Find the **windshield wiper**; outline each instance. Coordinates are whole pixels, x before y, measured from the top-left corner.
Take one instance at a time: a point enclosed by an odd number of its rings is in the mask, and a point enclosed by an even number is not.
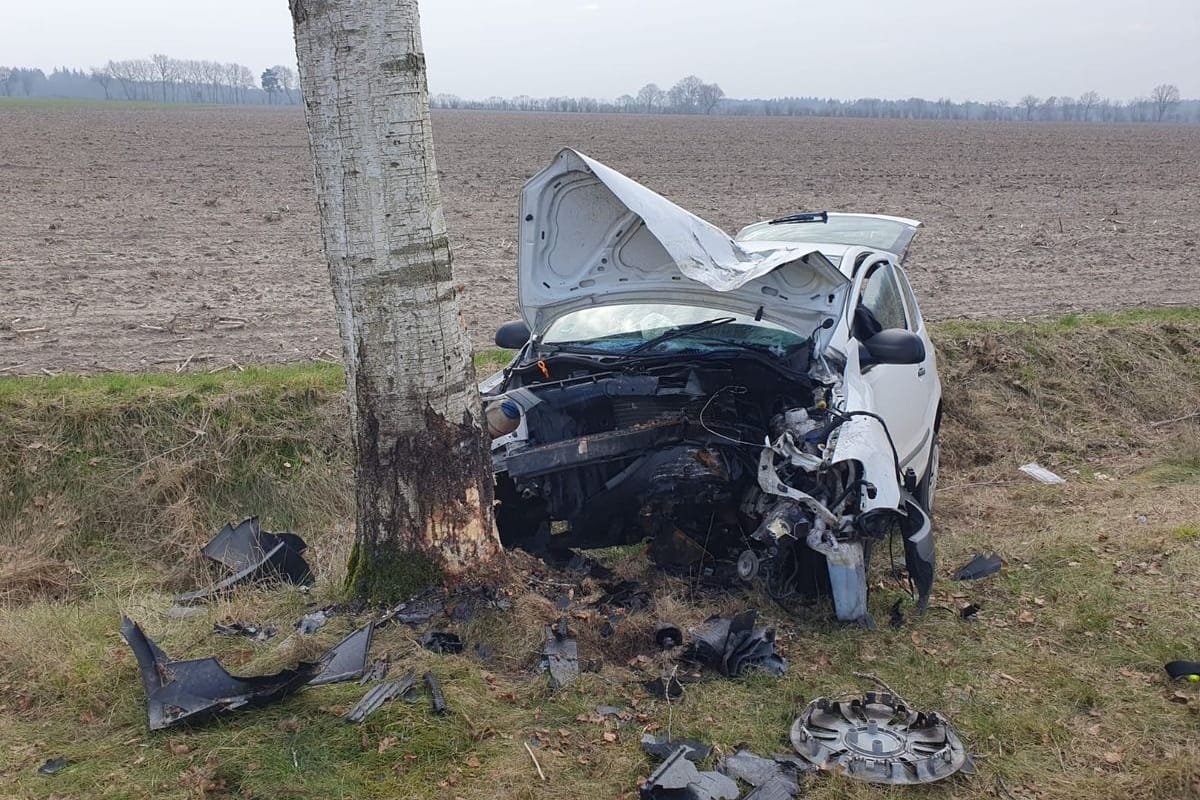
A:
[[[720,317],[674,328],[663,333],[625,352],[624,355],[633,355],[644,351],[659,344],[694,333],[731,323],[736,321],[737,317]]]
[[[770,220],[768,224],[772,225],[781,224],[812,223],[817,222],[824,223],[828,223],[829,219],[829,211],[823,211],[821,212],[802,212]]]

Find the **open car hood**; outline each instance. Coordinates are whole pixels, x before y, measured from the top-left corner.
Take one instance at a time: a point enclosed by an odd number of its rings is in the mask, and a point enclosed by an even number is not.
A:
[[[618,172],[572,149],[562,149],[549,166],[526,183],[521,196],[519,252],[519,301],[523,319],[537,336],[556,318],[583,307],[638,302],[669,302],[702,306],[761,318],[807,336],[827,318],[838,319],[850,283],[814,246],[773,243],[737,243],[723,231]]]

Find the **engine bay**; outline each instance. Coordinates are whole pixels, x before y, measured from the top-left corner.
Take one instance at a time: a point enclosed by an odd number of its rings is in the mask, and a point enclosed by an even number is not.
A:
[[[822,384],[787,362],[750,352],[724,352],[689,356],[610,359],[558,354],[510,368],[501,395],[493,396],[490,411],[503,404],[513,430],[493,430],[493,458],[497,481],[497,523],[503,544],[541,553],[648,542],[650,555],[660,567],[693,575],[761,582],[772,598],[790,610],[830,597],[841,620],[867,620],[865,571],[872,545],[894,533],[904,534],[906,556],[916,555],[914,537],[929,520],[912,502],[903,511],[876,507],[863,512],[863,502],[877,491],[857,461],[832,459],[840,429],[853,417],[838,410],[834,386]],[[929,595],[918,574],[925,571],[919,557],[908,566],[923,596]],[[807,352],[795,355],[806,364]]]

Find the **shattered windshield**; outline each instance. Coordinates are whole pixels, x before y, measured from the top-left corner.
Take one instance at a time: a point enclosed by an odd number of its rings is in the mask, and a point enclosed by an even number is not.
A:
[[[830,214],[826,223],[818,221],[789,223],[760,222],[746,227],[735,238],[739,241],[772,241],[777,242],[830,244],[871,247],[899,254],[905,253],[917,230],[909,224],[886,218],[854,215],[838,215]]]
[[[768,322],[730,312],[686,305],[637,303],[586,308],[566,314],[551,324],[541,339],[543,344],[572,349],[596,350],[615,353],[635,352],[660,354],[666,352],[700,352],[738,346],[759,349],[781,356],[808,341],[807,337]]]

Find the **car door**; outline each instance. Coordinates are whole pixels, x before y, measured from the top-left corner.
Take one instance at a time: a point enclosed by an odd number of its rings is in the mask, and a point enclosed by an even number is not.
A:
[[[925,466],[936,408],[936,371],[932,369],[933,357],[932,349],[927,346],[925,359],[921,364],[905,365],[878,364],[868,368],[862,376],[870,387],[877,407],[873,410],[885,420],[897,451],[902,472],[912,468],[919,479]],[[874,317],[882,329],[904,329],[919,334],[921,326],[919,314],[907,310],[901,286],[904,279],[890,262],[880,261],[869,266],[860,279],[858,300]]]

